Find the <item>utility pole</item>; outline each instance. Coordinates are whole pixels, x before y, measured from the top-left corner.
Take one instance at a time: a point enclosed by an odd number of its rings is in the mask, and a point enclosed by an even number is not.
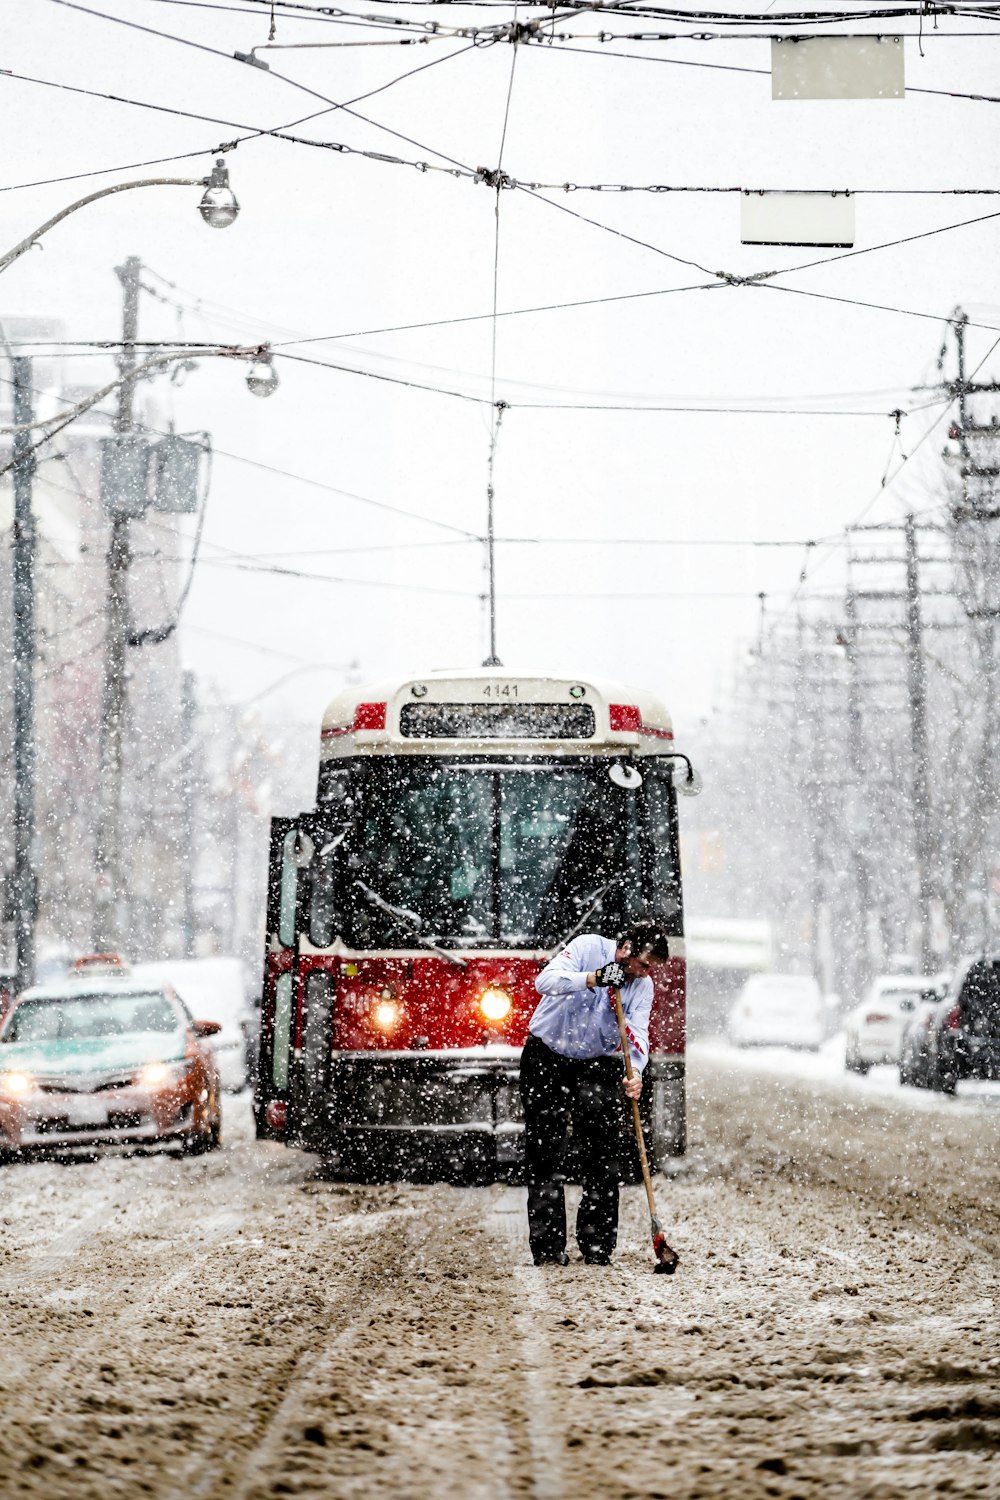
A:
[[[16,989],[18,994],[33,982],[35,962],[35,931],[37,912],[37,876],[34,866],[35,809],[34,800],[35,743],[34,730],[34,674],[35,642],[34,607],[36,534],[32,505],[32,487],[35,464],[32,430],[32,362],[29,358],[12,357],[14,422],[13,449],[14,517],[13,558],[14,720],[15,806],[13,900],[15,917]]]
[[[181,732],[183,751],[178,774],[181,821],[180,856],[183,863],[182,875],[183,889],[183,930],[184,958],[194,958],[196,945],[194,883],[196,860],[194,811],[196,764],[195,738],[196,726],[195,674],[186,670],[182,677]]]
[[[977,607],[968,614],[978,644],[984,689],[981,744],[973,791],[982,860],[980,900],[982,915],[981,941],[985,952],[992,946],[991,894],[993,860],[989,853],[995,817],[996,799],[993,769],[994,731],[997,715],[996,619],[1000,610],[997,597],[998,567],[995,543],[987,528],[1000,518],[996,495],[997,480],[1000,476],[997,454],[1000,429],[995,415],[989,425],[978,425],[969,414],[969,395],[997,394],[997,382],[970,382],[966,377],[965,344],[966,314],[960,310],[954,325],[957,377],[951,389],[958,402],[959,417],[948,433],[957,440],[963,463],[961,471],[963,490],[962,504],[954,509],[953,520],[957,530],[974,525],[979,533],[979,563],[983,571]],[[970,481],[987,481],[987,495],[970,498]],[[986,462],[977,461],[973,444],[988,443]]]
[[[848,672],[847,688],[848,752],[851,780],[850,828],[858,918],[856,942],[859,949],[863,943],[864,961],[855,967],[857,993],[862,991],[861,978],[866,979],[876,960],[873,950],[873,923],[876,917],[871,908],[867,839],[868,835],[868,822],[865,810],[867,775],[864,752],[860,673],[858,654],[858,622],[856,594],[853,587],[848,589],[845,598],[846,627],[844,635]]]
[[[920,936],[920,972],[926,975],[933,972],[934,962],[931,944],[931,918],[934,884],[932,873],[933,841],[929,783],[929,758],[926,705],[926,671],[923,651],[917,528],[912,511],[905,518],[907,684],[909,701],[912,756],[912,792],[917,871]]]
[[[118,505],[112,510],[107,562],[107,606],[102,713],[100,737],[101,805],[96,855],[97,881],[96,948],[103,950],[117,949],[121,942],[121,826],[123,731],[127,700],[126,670],[129,623],[128,579],[131,555],[128,517]],[[117,271],[123,291],[122,350],[117,362],[121,377],[115,426],[116,436],[130,433],[133,426],[140,260],[131,255]]]

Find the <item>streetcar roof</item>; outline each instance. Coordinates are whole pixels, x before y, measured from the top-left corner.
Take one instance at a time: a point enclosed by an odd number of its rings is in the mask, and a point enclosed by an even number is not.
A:
[[[503,755],[524,749],[526,742],[552,753],[601,752],[663,753],[672,749],[673,727],[665,705],[651,692],[613,680],[527,669],[474,667],[442,670],[348,686],[327,706],[321,726],[321,758],[326,760],[359,753],[426,753],[428,747],[451,750],[471,744]]]

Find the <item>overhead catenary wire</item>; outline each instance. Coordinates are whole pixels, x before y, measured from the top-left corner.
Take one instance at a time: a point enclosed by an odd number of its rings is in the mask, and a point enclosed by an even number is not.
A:
[[[873,19],[925,18],[934,20],[951,18],[976,19],[992,18],[994,12],[988,7],[951,0],[947,3],[938,3],[934,0],[910,0],[910,4],[888,9],[884,6],[862,9],[858,6],[837,11],[818,12],[814,10],[773,14],[773,3],[764,12],[753,15],[743,11],[704,11],[659,6],[658,13],[681,22],[700,24],[707,21],[718,21],[752,25],[764,22],[796,24],[806,21],[820,25],[837,24],[846,20]],[[274,9],[280,12],[298,12],[317,17],[338,13],[338,7],[306,0],[243,0],[259,14]],[[431,8],[437,5],[509,9],[509,0],[381,0],[399,7]],[[635,8],[635,0],[608,0],[599,7],[602,13],[631,15],[642,14]],[[565,7],[569,14],[592,11],[596,8],[591,0],[580,0],[577,5],[568,0]],[[525,10],[541,10],[548,19],[555,8],[549,0],[536,0],[535,4],[525,4]]]
[[[782,275],[788,275],[852,257],[860,256],[986,222],[1000,215],[992,214],[956,222],[876,245],[860,247],[789,267],[743,275],[712,270],[701,263],[619,229],[602,221],[591,218],[549,197],[533,185],[498,172],[495,180],[502,187],[520,190],[536,200],[578,219],[604,232],[678,263],[700,270],[707,275],[735,285],[755,284]],[[479,182],[488,181],[495,174],[479,169],[474,170],[446,154],[424,146],[409,137],[356,112],[345,103],[328,102],[332,110],[339,109],[422,149],[429,150],[451,165],[443,167],[430,163],[407,160],[382,153],[368,151],[339,142],[324,142],[290,135],[287,130],[280,128],[256,128],[217,118],[193,114],[188,111],[178,111],[106,94],[97,94],[98,97],[184,115],[250,132],[248,138],[258,138],[265,135],[344,154],[354,154],[385,163],[413,167],[421,171],[433,170]],[[90,94],[96,92],[13,73],[7,70],[5,75],[20,80]],[[72,5],[77,9],[76,0],[51,0],[51,3]],[[306,90],[324,101],[327,97],[314,90]],[[425,68],[448,58],[439,58],[421,66]],[[360,97],[370,97],[373,92]],[[273,77],[284,77],[273,73]],[[463,52],[472,48],[462,48]]]
[[[557,55],[562,53],[601,57],[613,57],[662,65],[771,77],[770,70],[735,64],[710,63],[697,59],[650,57],[643,54],[612,52],[570,46],[560,42],[552,42],[550,50]],[[973,102],[1000,103],[1000,96],[992,96],[907,85],[906,93],[961,99]],[[619,40],[614,33],[601,33],[596,40],[604,44]]]
[[[498,314],[496,307],[494,306],[493,314],[492,314],[494,321],[494,328],[495,326],[495,321]],[[786,288],[776,287],[770,289],[783,290]],[[874,413],[867,413],[867,415],[874,415]],[[968,222],[974,222],[973,220]],[[936,232],[935,230],[931,232]],[[861,303],[857,305],[862,305]],[[812,412],[808,414],[813,414]]]
[[[273,564],[228,562],[216,559],[204,562],[203,566],[217,567],[229,572],[242,572],[349,587],[353,586],[479,600],[485,597],[482,590],[465,590],[387,580],[360,578],[355,575],[335,575]],[[710,589],[700,590],[630,592],[629,597],[639,600],[711,600],[727,598],[757,598],[759,591],[741,590],[731,591]],[[553,591],[546,589],[542,596],[536,591],[505,593],[504,598],[531,599],[543,607],[549,599],[573,599],[585,605],[588,600],[603,598],[621,598],[620,593],[587,590]],[[779,595],[790,591],[780,589],[773,591]]]
[[[813,556],[817,559],[812,572],[813,577],[828,562],[837,548],[846,544],[849,532],[860,525],[907,465],[937,429],[958,397],[958,391],[945,399],[942,410],[921,436],[901,458],[895,469],[883,475],[878,488],[853,520],[845,527],[841,538],[828,544],[821,555],[814,552]],[[1000,345],[999,336],[980,360],[967,378],[966,384],[972,382]],[[807,580],[807,569],[804,569],[798,585],[791,597],[785,613],[799,598]]]
[[[475,170],[457,163],[448,166],[371,151],[336,141],[326,141],[291,134],[291,127],[259,127],[197,112],[159,104],[15,72],[9,69],[0,69],[0,77],[173,116],[222,126],[246,133],[240,138],[219,143],[198,155],[206,155],[229,152],[246,141],[267,137],[314,149],[364,157],[387,164],[411,167],[422,173],[436,171],[452,176],[480,180]],[[338,109],[354,114],[345,104],[334,104],[328,109],[316,111],[291,124],[302,123]],[[422,70],[474,49],[470,45],[421,65]],[[356,117],[402,139],[410,140],[358,113]],[[435,155],[442,155],[431,148],[421,147]],[[187,159],[188,153],[183,157],[163,159]]]
[[[255,459],[244,453],[239,453],[213,446],[214,457],[236,462],[325,492],[399,517],[448,531],[468,540],[481,542],[482,538],[479,534],[436,518],[335,486],[325,481]],[[7,377],[0,376],[0,384],[9,386],[14,383]],[[155,435],[164,436],[165,432],[151,427],[146,429]],[[47,394],[38,388],[32,388],[35,395]],[[71,404],[59,398],[65,406]],[[60,432],[68,422],[59,426]],[[1,476],[7,470],[0,470]]]
[[[204,9],[224,10],[244,14],[274,13],[284,20],[301,19],[323,22],[340,15],[340,7],[324,4],[297,3],[293,0],[244,0],[240,3],[220,0],[147,0],[147,3]],[[839,20],[900,18],[905,19],[981,19],[984,15],[983,9],[964,9],[950,4],[930,9],[920,8],[919,1],[905,10],[886,11],[883,7],[869,16],[859,9],[843,11]],[[509,0],[380,0],[400,8],[432,8],[437,5],[448,5],[452,8],[482,8],[509,9]],[[769,8],[754,20],[739,12],[715,12],[715,18],[726,24],[779,24],[784,16]],[[637,13],[628,0],[613,1],[599,7],[602,14],[633,15]],[[962,38],[971,34],[966,32],[949,33],[937,30],[923,35],[923,41]],[[709,18],[708,14],[675,10],[678,19],[697,25]],[[544,20],[551,20],[552,5],[538,1],[533,4],[524,4],[522,9],[542,11]],[[686,34],[701,39],[708,39],[715,34],[702,33]],[[579,7],[585,13],[596,8],[592,4]],[[746,32],[736,31],[733,36],[744,36]],[[992,19],[993,12],[986,10],[985,15]],[[569,14],[574,15],[579,12],[574,8]],[[908,33],[915,37],[920,33]]]
[[[334,100],[327,95],[285,74],[270,68],[261,76],[283,83],[320,101],[333,110],[339,110],[422,151],[426,151],[455,167],[470,171],[467,165],[442,152],[354,110],[348,103]],[[106,21],[142,31],[166,40],[224,58],[228,62],[234,60],[227,52],[190,38],[181,37],[82,5],[79,0],[49,0],[49,3],[65,7]],[[273,135],[277,132],[268,131],[259,133]],[[216,119],[213,123],[227,123]]]
[[[776,549],[787,548],[800,549],[807,544],[804,539],[658,537],[637,535],[628,537],[616,536],[590,537],[561,536],[557,537],[496,536],[496,546],[558,547],[647,547],[651,546],[738,549],[747,548]],[[286,552],[275,552],[269,549],[266,555],[269,559],[296,557],[344,556],[365,553],[407,551],[479,545],[482,540],[481,536],[437,541],[388,543],[337,548],[302,548]],[[836,539],[837,534],[811,539],[816,543]],[[254,559],[256,554],[235,554]],[[205,544],[218,547],[218,542]]]
[[[652,400],[645,402],[605,402],[571,401],[561,402],[504,400],[498,403],[490,401],[488,397],[422,382],[302,355],[279,351],[274,354],[274,358],[328,370],[334,373],[354,375],[423,392],[452,398],[483,407],[500,407],[504,410],[533,411],[598,411],[635,414],[734,415],[776,417],[865,418],[883,419],[895,417],[895,408],[889,411],[881,409],[800,407],[753,405],[665,402]],[[37,427],[48,426],[58,422],[56,417],[32,424]],[[218,346],[205,346],[203,353],[215,352]],[[914,409],[938,404],[937,400],[931,400]],[[203,346],[188,347],[195,354]],[[55,430],[63,430],[61,423]],[[0,475],[8,471],[0,468]]]

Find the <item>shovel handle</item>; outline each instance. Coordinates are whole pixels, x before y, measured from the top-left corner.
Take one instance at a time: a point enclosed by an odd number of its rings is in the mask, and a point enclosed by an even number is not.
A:
[[[634,1129],[649,1209],[651,1218],[656,1218],[655,1204],[639,1109],[638,1100],[631,1100]],[[625,1075],[628,1080],[634,1076],[631,1060],[629,1044],[619,990],[614,985],[609,987],[617,1018],[623,1053]]]

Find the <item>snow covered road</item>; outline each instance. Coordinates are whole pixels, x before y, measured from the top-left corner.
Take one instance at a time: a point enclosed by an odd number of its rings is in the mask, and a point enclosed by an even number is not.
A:
[[[247,1102],[229,1100],[224,1151],[195,1161],[156,1157],[6,1167],[2,1172],[0,1494],[56,1499],[297,1496],[404,1500],[506,1500],[506,1496],[754,1500],[758,1497],[1000,1496],[1000,1346],[995,1298],[1000,1214],[1000,1100],[985,1095],[948,1101],[891,1086],[890,1077],[844,1078],[831,1055],[733,1054],[720,1044],[702,1044],[691,1053],[691,1152],[672,1180],[660,1183],[661,1211],[683,1260],[674,1279],[651,1275],[642,1190],[627,1190],[620,1250],[613,1268],[533,1269],[527,1251],[520,1189],[345,1185],[321,1180],[312,1159],[252,1140]]]

